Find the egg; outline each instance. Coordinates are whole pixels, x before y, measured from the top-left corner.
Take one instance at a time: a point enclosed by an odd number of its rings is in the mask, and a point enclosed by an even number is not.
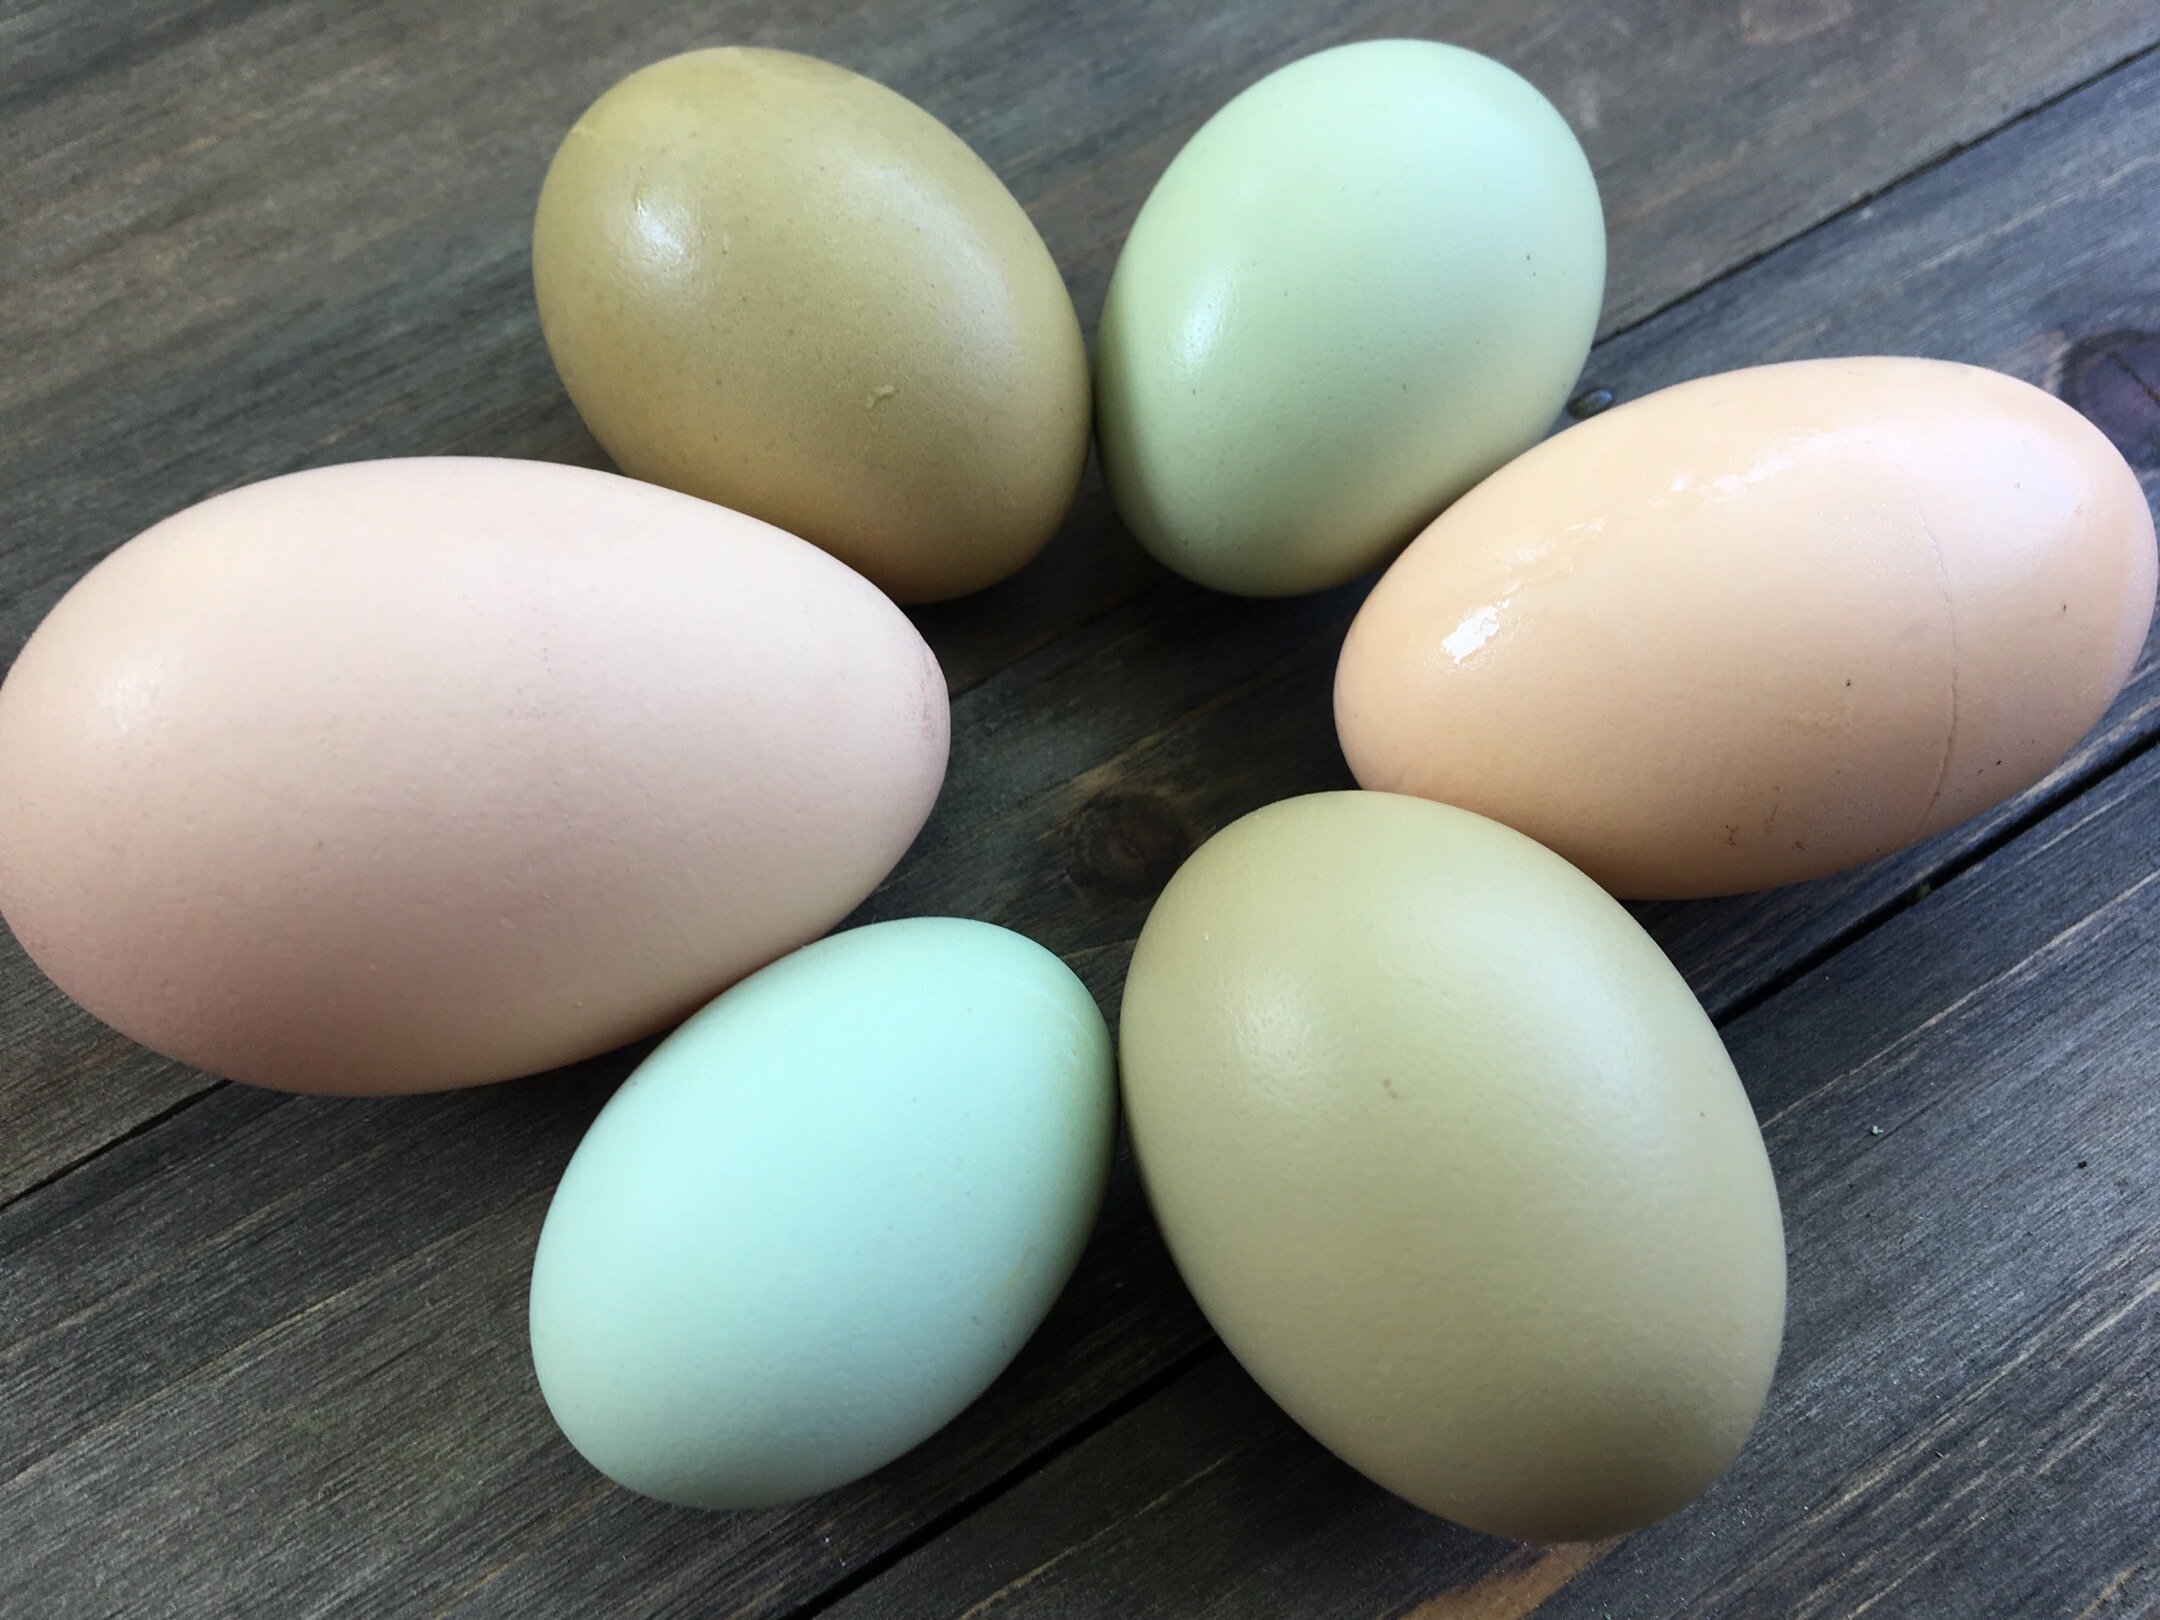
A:
[[[547,171],[533,226],[533,277],[545,339],[576,409],[623,471],[764,518],[833,552],[903,602],[949,598],[1006,578],[1039,552],[1072,502],[1087,451],[1090,385],[1080,327],[1059,271],[1025,212],[983,161],[932,116],[894,92],[842,68],[781,50],[700,49],[647,66],[606,91],[572,127]]]
[[[1531,840],[1472,813],[1403,796],[1350,792],[1296,797],[1250,814],[1208,840],[1175,875],[1145,922],[1124,993],[1120,1051],[1128,1126],[1147,1193],[1181,1275],[1231,1352],[1291,1417],[1353,1467],[1419,1507],[1482,1531],[1541,1542],[1608,1537],[1648,1523],[1700,1493],[1737,1454],[1766,1397],[1782,1330],[1785,1274],[1780,1208],[1755,1117],[1716,1032],[1678,974],[1637,924],[1589,879]]]
[[[1496,818],[1538,839],[1624,897],[1701,897],[1813,878],[1891,852],[2004,801],[2044,776],[2103,715],[2138,658],[2155,600],[2155,526],[2136,477],[2104,435],[2065,404],[2021,381],[1976,367],[1907,357],[1797,361],[1695,380],[1615,408],[1559,435],[1502,469],[1440,517],[1384,576],[1355,619],[1338,663],[1334,708],[1343,752],[1362,786],[1440,799]]]
[[[869,925],[808,946],[728,990],[662,1043],[604,1108],[573,1156],[547,1213],[534,1262],[529,1313],[534,1364],[548,1407],[573,1446],[615,1481],[666,1501],[705,1508],[769,1506],[828,1490],[877,1469],[938,1430],[984,1390],[1032,1334],[1074,1267],[1101,1203],[1115,1132],[1115,1074],[1110,1036],[1088,990],[1056,957],[1018,934],[982,922],[927,917]]]
[[[882,879],[924,822],[943,778],[950,712],[936,660],[903,615],[868,582],[809,545],[744,515],[599,471],[484,458],[357,463],[273,478],[189,507],[119,548],[62,597],[0,687],[0,913],[59,988],[141,1044],[223,1076],[306,1092],[400,1093],[499,1080],[575,1060],[670,1026],[734,979],[832,927]]]
[[[1135,536],[1166,566],[1208,587],[1262,597],[1334,586],[1380,567],[1447,503],[1545,432],[1579,372],[1593,335],[1604,284],[1604,228],[1592,170],[1563,118],[1529,83],[1490,58],[1437,42],[1379,39],[1325,50],[1272,72],[1214,114],[1175,157],[1140,211],[1114,269],[1098,332],[1098,450],[1116,507]]]

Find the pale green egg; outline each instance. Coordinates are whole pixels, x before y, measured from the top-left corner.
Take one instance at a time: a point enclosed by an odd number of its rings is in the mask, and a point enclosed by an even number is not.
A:
[[[562,1431],[590,1462],[623,1485],[668,1501],[710,1508],[765,1506],[855,1480],[916,1445],[974,1400],[1022,1347],[1071,1273],[1099,1208],[1114,1140],[1115,1076],[1110,1036],[1088,990],[1054,955],[1010,930],[942,917],[889,922],[841,933],[783,958],[722,994],[659,1046],[605,1106],[571,1160],[549,1210],[535,1259],[529,1312],[533,1357],[543,1394]]]
[[[1096,400],[1099,455],[1121,516],[1153,555],[1191,580],[1244,595],[1291,595],[1343,583],[1382,565],[1450,501],[1544,434],[1578,376],[1594,333],[1605,278],[1604,228],[1592,170],[1567,123],[1539,91],[1498,61],[1427,40],[1380,40],[1338,47],[1295,61],[1248,88],[1205,123],[1173,161],[1138,215],[1114,272],[1100,323]]]

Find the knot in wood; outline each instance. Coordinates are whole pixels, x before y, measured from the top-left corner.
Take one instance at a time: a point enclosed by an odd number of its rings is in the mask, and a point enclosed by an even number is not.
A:
[[[2066,350],[2060,367],[2058,388],[2062,398],[2101,429],[2135,467],[2160,467],[2160,334],[2121,329],[2078,340]]]
[[[1162,799],[1137,793],[1107,792],[1088,800],[1073,821],[1068,834],[1070,872],[1076,884],[1130,897],[1151,897],[1159,892],[1193,848],[1193,840],[1182,819]]]

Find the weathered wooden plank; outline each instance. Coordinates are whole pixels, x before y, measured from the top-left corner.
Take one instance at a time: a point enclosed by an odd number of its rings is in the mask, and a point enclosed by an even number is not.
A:
[[[18,19],[0,131],[16,227],[0,247],[0,282],[39,289],[20,303],[0,415],[14,452],[7,648],[87,559],[171,506],[240,480],[320,459],[438,449],[593,457],[540,352],[524,282],[530,203],[551,146],[585,101],[623,70],[668,51],[728,37],[819,52],[884,78],[953,123],[1030,203],[1091,317],[1124,227],[1148,184],[1204,113],[1269,66],[1337,38],[1405,30],[1462,40],[1521,66],[1575,117],[1598,164],[1613,222],[1611,323],[1621,324],[2041,98],[2151,43],[2156,25],[2133,0],[2092,0],[2044,18],[2012,0],[1857,18],[1849,7],[1631,6],[1567,18],[1531,9],[1353,0],[1320,17],[1289,3],[1245,6],[1232,18],[1139,0],[1077,14],[1011,0],[987,8],[942,0],[836,14],[802,0],[708,8],[601,8],[534,0],[460,16],[416,0],[31,9]],[[961,681],[1004,660],[969,648],[1010,631],[1030,646],[1075,618],[1071,577],[1042,598],[937,614]],[[1100,501],[1084,548],[1100,551]]]
[[[1334,655],[1364,586],[1286,602],[1244,603],[1172,582],[959,698],[954,765],[941,811],[914,856],[871,905],[878,916],[954,902],[969,910],[993,907],[1067,953],[1093,950],[1097,994],[1114,997],[1123,955],[1158,884],[1199,835],[1279,796],[1349,783],[1330,738]],[[2160,494],[2160,406],[2145,388],[2100,386],[2147,361],[2160,321],[2149,275],[2150,245],[2160,232],[2160,62],[2148,59],[1598,349],[1589,377],[1627,397],[1725,367],[1820,353],[1925,353],[1996,366],[2063,393],[2092,412],[2139,469],[2149,496]],[[1803,928],[1825,946],[1877,904],[1886,880],[1918,882],[1948,845],[1811,885],[1706,904],[1646,906],[1642,912],[1704,997],[1721,1007],[1759,981],[1759,951]],[[2160,724],[2160,644],[2155,644],[2108,721],[2041,793],[1950,835],[1965,850],[2070,787]]]
[[[1032,709],[1049,718],[1023,735],[1029,755],[1001,736],[997,772],[956,769],[956,791],[984,795],[969,806],[970,839],[955,842],[913,895],[908,872],[873,905],[898,913],[959,893],[1044,936],[1084,965],[1104,998],[1113,1000],[1129,940],[1155,888],[1196,833],[1278,793],[1333,784],[1340,767],[1297,741],[1325,728],[1330,637],[1319,640],[1322,657],[1297,660],[1309,604],[1240,604],[1192,593],[1154,618],[1105,621],[1099,646],[1044,655],[1069,660],[1053,691],[1103,670],[1146,673],[1143,679],[1094,678],[1119,704],[1157,701],[1169,669],[1204,699],[1195,723],[1161,722],[1161,710],[1125,709],[1136,745],[1098,770],[1070,776],[1085,760],[1078,738],[1103,712],[969,694],[986,719]],[[2113,88],[2015,135],[2011,150],[1970,153],[1888,216],[1833,230],[1718,291],[1730,309],[1747,314],[1746,344],[1840,301],[1843,273],[1870,287],[2024,213],[2031,233],[1998,250],[1985,287],[1951,273],[1919,279],[1896,306],[1876,311],[1874,332],[1910,330],[1956,354],[1959,339],[1976,340],[1980,358],[2016,354],[2033,328],[2027,299],[2055,288],[2058,232],[2117,246],[2086,267],[2100,284],[2138,285],[2151,216],[2121,209],[2152,139],[2150,77]],[[1728,1007],[1885,904],[2134,747],[2160,721],[2160,689],[2149,661],[2138,686],[2060,778],[2000,815],[1874,871],[1812,887],[1821,912],[1809,911],[1809,889],[1701,907],[1659,908],[1652,917],[1716,1007]],[[1667,352],[1656,322],[1636,338],[1647,387],[1724,362],[1714,321],[1688,322],[1689,340],[1711,353]],[[1130,1233],[1128,1252],[1147,1251],[1153,1276],[1163,1272],[1144,1213],[1127,1183],[1105,1214],[1104,1239]],[[581,1560],[565,1547],[539,1556],[524,1593],[546,1591]],[[1156,1365],[1170,1365],[1200,1342],[1197,1322],[1182,1314]],[[1044,802],[997,800],[1027,770]],[[1254,624],[1288,623],[1294,633],[1255,645]],[[1851,346],[1900,346],[1863,328]],[[1681,933],[1702,912],[1724,923]],[[969,893],[977,872],[1000,876]],[[1248,659],[1226,678],[1226,659]]]
[[[1208,1342],[1126,1181],[1072,1290],[1011,1377],[947,1433],[871,1482],[791,1511],[716,1519],[673,1512],[601,1487],[552,1435],[527,1371],[518,1311],[544,1190],[622,1059],[571,1076],[460,1097],[365,1105],[280,1099],[227,1088],[0,1215],[0,1545],[0,1604],[59,1614],[117,1606],[372,1613],[419,1602],[477,1615],[583,1602],[658,1612],[782,1612],[1028,1465],[1045,1445],[1177,1368]],[[918,894],[924,909],[975,909],[978,867],[1008,873],[984,909],[1035,930],[1109,977],[1183,835],[1214,824],[1174,822],[1170,837],[1117,807],[1116,793],[1225,818],[1333,758],[1323,710],[1331,605],[1241,605],[1169,587],[1031,659],[1044,673],[1028,698],[967,695],[952,809],[972,818],[973,842],[934,835],[922,855],[947,874]],[[2152,150],[2150,65],[2079,96],[1745,273],[1720,293],[1751,320],[1747,343],[1844,305],[1863,337],[1900,320],[1949,353],[1958,334],[2014,347],[2068,232],[2088,232],[2087,303],[2114,313],[2114,286],[2137,286],[2151,224],[2117,178],[2126,151]],[[1806,959],[1821,943],[1798,894],[1728,942],[1706,936],[1692,962],[1730,1007]],[[1718,322],[1695,323],[1691,305],[1629,338],[1644,376],[1739,363]],[[1954,838],[1837,889],[1848,918],[1865,920],[1970,847]],[[1853,298],[1989,232],[1989,277],[1916,275],[1892,308]],[[2147,696],[2133,698],[2087,772],[2145,733]],[[354,1543],[363,1520],[386,1545],[424,1549],[393,1567]],[[245,1502],[245,1514],[197,1511],[219,1498]]]
[[[7,1535],[48,1578],[69,1566],[57,1549],[102,1549],[101,1590],[143,1608],[216,1595],[292,1608],[302,1597],[366,1613],[470,1584],[473,1607],[512,1606],[577,1588],[622,1602],[631,1576],[654,1608],[708,1608],[719,1594],[779,1607],[804,1589],[805,1554],[827,1533],[846,1551],[875,1546],[1005,1467],[1155,1364],[1147,1358],[1190,1328],[1182,1297],[1155,1283],[1160,1251],[1099,1255],[1023,1370],[956,1434],[852,1500],[763,1524],[670,1515],[592,1484],[548,1439],[522,1364],[516,1314],[538,1196],[612,1068],[483,1097],[358,1107],[290,1102],[228,1091],[10,1212],[7,1320],[39,1335],[7,1364],[5,1410],[26,1420],[8,1455],[39,1458],[16,1485],[42,1535],[78,1508],[95,1530],[64,1542]],[[1116,882],[1142,882],[1151,845],[1127,861],[1123,836],[1104,836],[1074,852]],[[223,1492],[246,1504],[253,1520],[192,1513],[148,1527],[139,1517]],[[505,1567],[503,1547],[530,1536],[552,1553]],[[409,1388],[378,1369],[391,1364],[426,1374]],[[402,1541],[413,1553],[392,1568],[379,1549]],[[312,1504],[339,1489],[354,1497],[330,1513]],[[155,1466],[180,1455],[203,1463],[184,1474]],[[487,1179],[458,1174],[479,1161],[492,1165]],[[262,1434],[237,1429],[228,1412],[240,1411]]]
[[[525,280],[529,205],[553,142],[592,94],[638,62],[696,44],[737,38],[826,54],[888,81],[947,119],[1009,179],[1065,265],[1089,324],[1133,208],[1198,119],[1267,67],[1340,38],[1404,31],[1457,39],[1511,61],[1543,86],[1584,133],[1612,218],[1609,331],[2160,36],[2160,20],[2139,0],[2035,8],[2016,0],[1868,8],[1817,0],[1734,8],[1703,0],[1572,9],[1349,0],[1322,16],[1284,0],[1218,13],[1152,0],[1076,8],[934,0],[835,12],[806,0],[737,0],[709,7],[597,7],[559,0],[452,9],[417,0],[184,3],[114,8],[51,0],[0,18],[0,165],[10,177],[0,268],[10,314],[0,411],[10,475],[0,501],[0,660],[92,559],[158,516],[222,487],[325,460],[444,451],[600,460],[560,393],[539,342]],[[51,991],[9,940],[0,952],[0,1199],[39,1181],[205,1089],[204,1077],[125,1047]],[[1161,580],[1118,528],[1093,478],[1051,556],[997,592],[918,615],[964,691]]]
[[[2160,971],[2160,752],[2147,751],[2120,773],[1733,1025],[1727,1037],[1765,1123],[1786,1212],[1792,1271],[1787,1341],[1768,1411],[1741,1462],[1702,1502],[1616,1545],[1518,1551],[1423,1516],[1365,1482],[1300,1434],[1221,1353],[826,1613],[896,1620],[912,1615],[1341,1616],[1748,1614],[2076,1615],[2112,1587],[2128,1613],[2160,1593],[2160,1569],[2142,1567],[2160,1536],[2160,1386],[2149,1357],[2160,1315]]]
[[[568,1586],[595,1601],[654,1595],[717,1564],[735,1602],[780,1607],[822,1563],[821,1538],[874,1546],[911,1525],[921,1504],[1048,1442],[1088,1399],[1092,1380],[1129,1387],[1135,1349],[1161,1342],[1162,1327],[1130,1314],[1190,1308],[1132,1257],[1099,1253],[1000,1397],[866,1491],[790,1513],[716,1517],[668,1510],[603,1486],[551,1433],[524,1355],[523,1306],[527,1261],[553,1177],[606,1090],[604,1081],[574,1074],[507,1089],[403,1102],[336,1104],[231,1088],[0,1215],[5,1338],[0,1357],[0,1613],[88,1613],[97,1594],[131,1612],[218,1607],[288,1614],[298,1602],[364,1615],[432,1605],[485,1582],[508,1548],[545,1539],[577,1553]],[[289,1549],[308,1572],[256,1561],[264,1546]]]

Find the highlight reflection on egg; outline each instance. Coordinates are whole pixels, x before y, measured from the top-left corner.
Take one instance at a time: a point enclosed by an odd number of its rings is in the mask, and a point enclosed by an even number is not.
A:
[[[1549,440],[1493,475],[1435,521],[1380,581],[1355,620],[1337,667],[1336,718],[1344,753],[1360,784],[1473,808],[1534,836],[1623,896],[1714,895],[1814,877],[1890,852],[1988,809],[2040,779],[2097,722],[2130,674],[2152,615],[2156,563],[2152,515],[2135,475],[2103,434],[2063,403],[2020,381],[1984,369],[1917,358],[1805,361],[1698,379],[1608,411]]]

